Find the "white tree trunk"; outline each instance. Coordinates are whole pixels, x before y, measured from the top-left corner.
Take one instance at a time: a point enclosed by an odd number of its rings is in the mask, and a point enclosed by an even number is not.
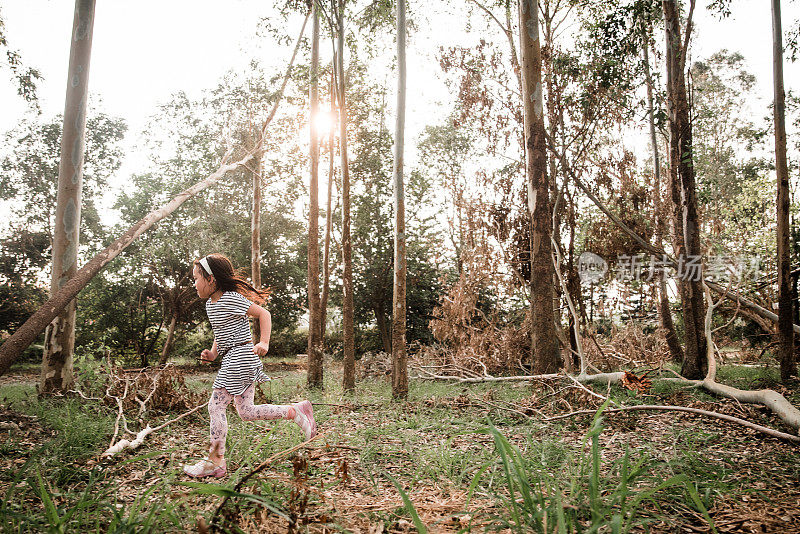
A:
[[[404,136],[406,89],[406,11],[405,0],[397,0],[397,44],[398,82],[393,179],[395,217],[394,240],[394,279],[392,325],[392,389],[394,398],[406,398],[408,394],[408,380],[406,342],[406,252],[404,182],[403,174],[404,156]]]
[[[76,0],[72,30],[58,181],[58,189],[52,249],[51,297],[57,293],[77,271],[81,210],[81,194],[85,148],[85,133],[88,84],[95,6],[95,0]],[[47,328],[38,390],[41,394],[67,391],[73,384],[73,357],[76,304],[73,299]]]

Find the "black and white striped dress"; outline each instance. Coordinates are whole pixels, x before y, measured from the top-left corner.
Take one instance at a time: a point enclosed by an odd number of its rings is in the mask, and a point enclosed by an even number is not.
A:
[[[232,395],[242,394],[254,381],[262,382],[271,379],[263,372],[263,365],[258,355],[254,354],[249,323],[246,313],[252,303],[238,292],[226,291],[215,303],[209,298],[206,303],[206,309],[217,344],[218,355],[222,356],[221,367],[213,383],[213,388],[224,388]]]

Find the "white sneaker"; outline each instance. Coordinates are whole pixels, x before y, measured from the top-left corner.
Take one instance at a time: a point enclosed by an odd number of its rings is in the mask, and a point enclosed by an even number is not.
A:
[[[193,465],[184,465],[183,469],[186,474],[192,477],[199,478],[211,477],[218,478],[224,477],[227,472],[226,468],[218,466],[208,459],[203,459]]]

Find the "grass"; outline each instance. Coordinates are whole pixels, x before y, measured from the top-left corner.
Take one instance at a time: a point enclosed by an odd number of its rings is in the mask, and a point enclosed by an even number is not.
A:
[[[414,528],[420,531],[504,529],[547,533],[582,532],[673,531],[681,525],[711,525],[744,495],[767,503],[776,501],[769,487],[787,488],[800,472],[800,462],[791,446],[746,435],[704,420],[670,414],[632,414],[575,418],[547,424],[477,402],[482,399],[523,404],[548,392],[527,384],[464,385],[412,381],[408,401],[391,401],[389,384],[382,380],[361,381],[353,395],[343,395],[336,372],[326,372],[325,390],[306,391],[304,372],[285,371],[260,388],[267,401],[283,403],[310,397],[325,435],[300,457],[278,459],[233,497],[220,519],[227,528],[247,531],[295,524],[314,530],[320,526],[347,531],[382,523],[386,529]],[[0,389],[3,407],[36,419],[17,434],[0,433],[0,496],[0,532],[126,531],[179,532],[195,528],[198,515],[209,521],[221,498],[266,457],[301,443],[302,435],[290,421],[245,423],[229,411],[228,478],[198,485],[181,474],[181,465],[205,454],[208,416],[202,411],[148,438],[141,450],[122,454],[106,465],[93,465],[92,461],[109,443],[115,412],[96,403],[71,399],[39,400],[31,387],[5,383]],[[631,397],[626,390],[611,388],[610,393],[616,402],[667,403],[679,397],[682,402],[709,402],[697,389],[659,385],[650,392],[656,398]],[[594,399],[564,397],[576,409],[594,405]],[[209,389],[209,377],[194,376],[193,387]]]

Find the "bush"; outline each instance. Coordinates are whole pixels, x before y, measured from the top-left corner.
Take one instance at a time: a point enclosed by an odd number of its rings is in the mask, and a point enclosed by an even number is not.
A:
[[[384,351],[384,349],[380,334],[377,328],[368,328],[366,329],[356,329],[354,333],[355,353],[356,360],[360,358],[364,353],[376,353]],[[326,352],[330,352],[335,360],[343,360],[343,334],[340,330],[326,336]]]
[[[270,349],[267,357],[284,358],[294,358],[299,354],[304,354],[307,352],[308,338],[308,334],[306,330],[290,329],[283,329],[272,333],[270,341]]]

